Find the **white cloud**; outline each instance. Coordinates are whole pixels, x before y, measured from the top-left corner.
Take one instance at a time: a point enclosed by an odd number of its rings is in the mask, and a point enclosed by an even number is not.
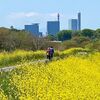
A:
[[[26,18],[39,16],[41,15],[39,13],[31,12],[26,13],[28,12],[13,12],[14,13],[10,13],[8,16],[8,18],[15,19]]]
[[[29,18],[33,17],[40,18],[57,18],[57,14],[59,13],[44,13],[30,12],[14,12],[10,13],[7,17],[10,19],[16,19]],[[61,13],[60,16],[63,16]]]
[[[50,13],[49,16],[53,17],[57,17],[58,13]]]

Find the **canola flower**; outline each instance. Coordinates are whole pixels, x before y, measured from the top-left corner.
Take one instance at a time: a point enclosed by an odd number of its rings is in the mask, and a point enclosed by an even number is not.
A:
[[[43,50],[33,51],[17,50],[16,50],[12,52],[4,52],[0,53],[0,67],[12,66],[11,65],[13,66],[14,65],[22,64],[21,63],[33,61],[42,59],[46,59],[46,51]],[[58,53],[56,50],[55,52],[55,56],[54,54],[55,57],[60,55]]]
[[[6,97],[1,89],[0,90],[0,100],[7,100],[7,95]]]
[[[90,52],[92,50],[88,49],[81,48],[77,47],[79,48],[72,48],[65,50],[61,52],[60,51],[60,56],[65,56],[68,55],[66,56],[74,55],[78,53],[81,54],[81,53],[86,54]]]
[[[6,100],[100,100],[100,63],[99,61],[100,57],[100,53],[94,53],[96,54],[91,54],[87,56],[86,55],[81,57],[79,56],[71,56],[67,58],[65,58],[61,60],[51,62],[47,64],[39,63],[31,65],[30,65],[25,64],[25,66],[18,67],[18,68],[11,72],[5,73],[1,73],[0,78],[0,88],[4,91],[0,93],[0,97],[4,98],[5,96],[6,98]]]
[[[43,59],[45,54],[45,51],[40,50],[42,51],[34,51],[36,52],[32,51],[18,50],[15,51],[10,53],[6,52],[4,52],[0,53],[0,67],[13,65],[17,65],[16,64],[28,61],[32,61],[40,59]]]

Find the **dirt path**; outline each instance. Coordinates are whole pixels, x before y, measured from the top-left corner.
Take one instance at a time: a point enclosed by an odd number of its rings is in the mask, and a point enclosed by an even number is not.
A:
[[[2,68],[0,68],[0,72],[6,72],[11,71],[17,67],[22,65],[17,65],[15,66],[10,66]],[[43,60],[39,60],[27,63],[30,65],[30,64],[39,63],[40,62],[41,63],[45,63],[49,61],[50,60],[44,59]]]

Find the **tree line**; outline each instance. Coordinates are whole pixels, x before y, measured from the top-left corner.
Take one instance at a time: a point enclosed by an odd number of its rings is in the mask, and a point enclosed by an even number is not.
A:
[[[19,30],[11,28],[11,29],[6,28],[2,27],[0,29],[0,51],[4,50],[7,51],[12,51],[16,49],[32,50],[44,49],[42,48],[45,44],[45,42],[44,38],[39,38],[34,36],[30,33],[29,33],[24,30]]]
[[[62,46],[61,44],[62,48],[64,48],[65,49],[73,47],[82,47],[87,48],[100,50],[100,29],[93,30],[91,29],[84,29],[80,31],[65,30],[63,30],[59,32],[54,36],[52,35],[48,35],[48,39],[51,40],[63,41],[62,42]]]
[[[31,33],[27,32],[24,30],[19,30],[12,28],[7,28],[1,27],[0,30],[0,51],[12,51],[16,49],[33,50],[43,50],[47,48],[49,46],[54,46],[54,48],[63,50],[64,49],[70,48],[73,47],[84,47],[95,48],[99,50],[100,50],[100,46],[99,48],[100,42],[100,29],[94,30],[88,29],[84,29],[81,31],[79,31],[63,30],[59,32],[54,36],[55,35],[50,35],[43,37],[40,38],[32,35]],[[54,40],[58,41],[62,41],[60,42],[53,42]]]

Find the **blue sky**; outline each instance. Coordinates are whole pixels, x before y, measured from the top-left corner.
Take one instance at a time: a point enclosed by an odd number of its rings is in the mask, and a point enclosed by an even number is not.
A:
[[[10,27],[12,24],[15,28],[22,29],[23,29],[25,24],[29,24],[36,23],[34,22],[40,23],[40,31],[46,32],[46,22],[51,20],[55,20],[57,19],[56,15],[58,14],[56,13],[60,13],[61,29],[68,29],[68,19],[75,18],[77,18],[77,13],[80,12],[81,12],[82,16],[82,29],[87,28],[95,29],[100,28],[100,12],[99,14],[100,6],[100,0],[0,0],[0,27],[4,26],[5,27]]]

